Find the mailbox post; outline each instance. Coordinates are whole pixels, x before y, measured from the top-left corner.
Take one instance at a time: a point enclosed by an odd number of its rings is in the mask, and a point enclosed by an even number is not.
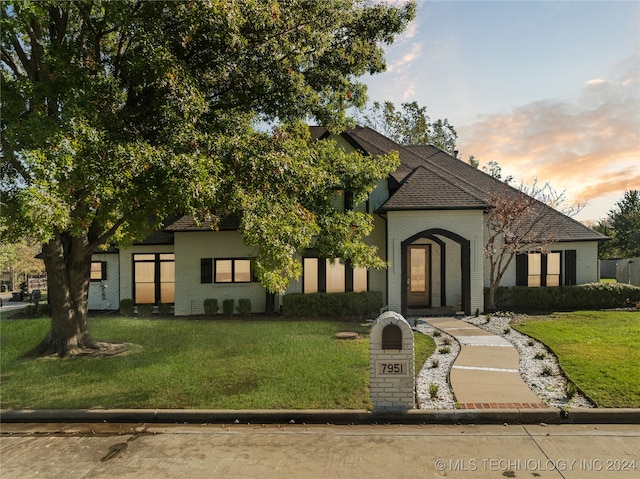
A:
[[[370,393],[374,411],[399,411],[413,409],[415,405],[414,352],[414,336],[410,325],[399,313],[388,311],[380,315],[373,324],[370,336]]]

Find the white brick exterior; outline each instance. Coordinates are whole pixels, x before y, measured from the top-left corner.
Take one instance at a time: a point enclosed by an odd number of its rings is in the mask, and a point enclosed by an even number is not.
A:
[[[374,229],[371,235],[365,239],[366,243],[377,247],[379,257],[386,261],[387,260],[386,233],[386,221],[377,215],[374,215]],[[388,303],[387,294],[387,289],[386,285],[387,281],[387,269],[369,269],[368,275],[369,287],[369,291],[381,291],[383,296],[382,300],[384,305]]]
[[[482,248],[483,214],[481,210],[448,210],[444,211],[388,211],[387,216],[387,227],[388,233],[387,244],[388,258],[390,265],[388,271],[388,305],[390,310],[401,311],[402,288],[407,286],[402,283],[402,242],[419,233],[433,229],[445,230],[458,235],[470,242],[470,287],[471,311],[483,310],[483,263]],[[457,242],[445,236],[437,235],[446,245],[446,271],[445,275],[446,287],[446,306],[457,306],[461,299],[462,290],[461,249]],[[433,306],[440,305],[439,293],[440,269],[440,248],[435,243],[427,242],[433,244],[431,277]]]
[[[594,241],[587,241],[585,242],[560,242],[549,245],[549,250],[554,252],[563,251],[563,258],[565,257],[564,252],[568,250],[576,250],[576,280],[577,284],[583,284],[597,282],[600,280],[598,266],[598,243]],[[511,287],[516,285],[516,262],[514,258],[509,265],[500,283],[500,286]],[[490,264],[488,259],[485,259],[485,285],[488,287],[490,283]],[[564,259],[562,262],[562,276],[565,277],[564,264]]]
[[[120,294],[119,287],[120,279],[119,256],[117,252],[105,252],[92,255],[92,262],[106,262],[106,280],[102,281],[91,281],[89,288],[88,306],[90,310],[115,310],[119,309]]]
[[[389,264],[386,270],[368,270],[368,291],[382,291],[384,303],[390,311],[403,311],[403,293],[407,286],[402,274],[402,261],[405,256],[402,245],[411,238],[416,237],[412,244],[430,244],[430,307],[451,307],[457,310],[484,311],[484,288],[489,286],[489,261],[482,256],[487,234],[483,210],[436,210],[388,211],[382,216],[375,214],[389,197],[388,181],[380,180],[366,203],[356,205],[357,212],[366,210],[374,216],[374,231],[364,242],[377,247],[379,256]],[[250,299],[253,312],[264,312],[266,308],[266,290],[258,283],[201,283],[201,259],[238,259],[256,257],[257,249],[244,245],[238,232],[227,231],[175,232],[173,245],[138,245],[120,250],[119,261],[116,255],[109,259],[106,294],[103,300],[99,283],[92,283],[89,295],[90,309],[118,309],[120,299],[133,298],[133,253],[175,253],[175,315],[180,316],[202,314],[204,300],[210,298],[218,299],[220,307],[225,299]],[[557,243],[551,246],[552,251],[576,250],[576,279],[578,284],[597,282],[599,278],[596,241]],[[513,259],[501,282],[501,286],[514,286],[516,282],[516,263]],[[302,293],[303,280],[302,276],[289,285],[286,293]],[[339,147],[351,152],[354,148],[341,136],[330,135]],[[469,256],[463,258],[461,240],[469,243]],[[344,209],[344,197],[339,195],[335,202],[335,208]],[[468,260],[468,284],[464,279],[463,267]],[[468,305],[464,302],[463,291],[468,286]],[[437,239],[417,236],[428,231]]]
[[[244,244],[238,232],[228,231],[209,232],[178,232],[174,234],[174,239],[176,258],[175,316],[184,316],[204,313],[203,300],[210,298],[217,299],[221,310],[223,299],[234,299],[237,308],[239,299],[250,299],[253,312],[264,312],[266,304],[266,291],[259,282],[243,283],[201,283],[201,258],[224,259],[248,259],[256,256],[257,250]]]

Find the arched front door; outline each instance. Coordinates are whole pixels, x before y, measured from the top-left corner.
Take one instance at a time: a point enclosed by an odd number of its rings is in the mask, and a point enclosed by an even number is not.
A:
[[[407,307],[411,308],[418,307],[431,307],[431,267],[431,245],[425,244],[407,245]]]
[[[422,238],[440,241],[437,237],[445,237],[460,245],[460,267],[461,289],[462,296],[461,305],[466,314],[471,314],[471,270],[470,241],[459,235],[450,231],[438,228],[433,228],[416,234],[403,241],[401,246],[402,258],[402,270],[401,275],[403,287],[401,291],[401,313],[406,317],[408,308],[415,307],[429,307],[431,303],[430,284],[430,278],[431,252],[424,249],[428,244],[412,244]],[[425,270],[423,284],[421,268]],[[425,260],[423,266],[421,266],[423,256]],[[444,252],[440,258],[444,261]],[[422,304],[416,304],[420,301],[426,301]],[[413,281],[414,273],[416,279]],[[441,291],[444,297],[444,290]]]

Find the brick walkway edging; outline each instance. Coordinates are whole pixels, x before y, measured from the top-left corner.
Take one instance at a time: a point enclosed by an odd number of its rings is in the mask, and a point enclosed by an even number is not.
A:
[[[537,409],[548,408],[548,406],[543,403],[465,403],[463,404],[457,404],[455,408],[460,409],[527,409]]]

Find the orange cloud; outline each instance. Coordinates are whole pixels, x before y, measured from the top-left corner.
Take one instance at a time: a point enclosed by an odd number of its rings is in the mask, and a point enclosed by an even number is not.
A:
[[[534,179],[544,182],[548,181],[559,191],[566,190],[569,200],[593,202],[610,193],[619,192],[620,198],[626,190],[640,188],[640,60],[632,59],[624,63],[619,77],[613,80],[596,79],[587,82],[578,98],[573,100],[543,100],[519,107],[506,114],[494,114],[481,117],[472,124],[457,128],[459,136],[458,145],[463,158],[473,155],[481,164],[494,160],[502,166],[503,176],[513,175],[516,182],[530,183]],[[613,205],[602,205],[603,212]]]

